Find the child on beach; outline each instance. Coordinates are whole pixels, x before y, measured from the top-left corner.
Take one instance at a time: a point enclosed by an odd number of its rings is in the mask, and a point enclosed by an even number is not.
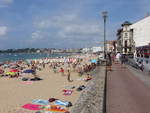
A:
[[[57,71],[57,70],[56,66],[53,66],[53,72],[56,73]]]

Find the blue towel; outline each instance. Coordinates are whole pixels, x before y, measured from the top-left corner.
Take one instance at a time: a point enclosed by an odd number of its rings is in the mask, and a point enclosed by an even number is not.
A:
[[[56,105],[59,105],[68,106],[69,102],[65,101],[57,100],[55,102]]]
[[[49,103],[49,101],[47,100],[40,99],[36,99],[32,101],[33,104],[44,105],[48,105]]]

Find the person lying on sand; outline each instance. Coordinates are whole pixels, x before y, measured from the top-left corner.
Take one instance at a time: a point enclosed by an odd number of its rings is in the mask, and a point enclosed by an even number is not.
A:
[[[91,76],[88,72],[87,77],[85,80],[86,81],[88,81],[92,79],[92,74]]]

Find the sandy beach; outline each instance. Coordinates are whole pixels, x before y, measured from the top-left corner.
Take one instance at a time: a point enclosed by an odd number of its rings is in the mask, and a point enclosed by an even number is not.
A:
[[[2,77],[0,79],[0,113],[16,113],[17,110],[21,110],[30,111],[27,113],[34,113],[37,111],[31,111],[23,109],[22,106],[29,103],[32,103],[32,100],[37,99],[42,99],[47,100],[50,98],[56,98],[63,101],[68,101],[72,103],[74,105],[82,92],[83,91],[76,91],[76,89],[81,85],[85,85],[85,87],[88,82],[80,79],[86,78],[86,74],[85,74],[81,77],[82,76],[78,76],[78,73],[73,71],[71,71],[71,80],[73,80],[73,82],[68,82],[67,77],[68,76],[62,76],[61,73],[54,73],[53,70],[48,67],[48,65],[45,65],[47,66],[40,71],[37,71],[37,75],[41,78],[43,79],[43,80],[26,83],[27,82],[22,81],[22,77],[26,77],[26,76],[30,77],[34,76],[30,74],[26,74],[21,77],[16,78]],[[71,95],[63,95],[63,94],[62,90],[66,89],[69,87],[73,87],[71,86],[75,86]],[[68,107],[70,108],[67,108],[70,112],[71,108],[72,107]]]

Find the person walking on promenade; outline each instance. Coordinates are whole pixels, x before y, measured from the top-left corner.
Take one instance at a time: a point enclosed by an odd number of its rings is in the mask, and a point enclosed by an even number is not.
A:
[[[126,60],[126,57],[123,53],[120,58],[121,63],[122,65],[125,64]]]
[[[120,59],[121,55],[119,51],[116,55],[116,62],[119,63],[120,61]]]
[[[144,69],[144,66],[142,61],[139,61],[138,65],[141,71],[145,70]]]
[[[115,55],[116,57],[115,53],[112,53],[111,56],[112,62],[115,62]]]

